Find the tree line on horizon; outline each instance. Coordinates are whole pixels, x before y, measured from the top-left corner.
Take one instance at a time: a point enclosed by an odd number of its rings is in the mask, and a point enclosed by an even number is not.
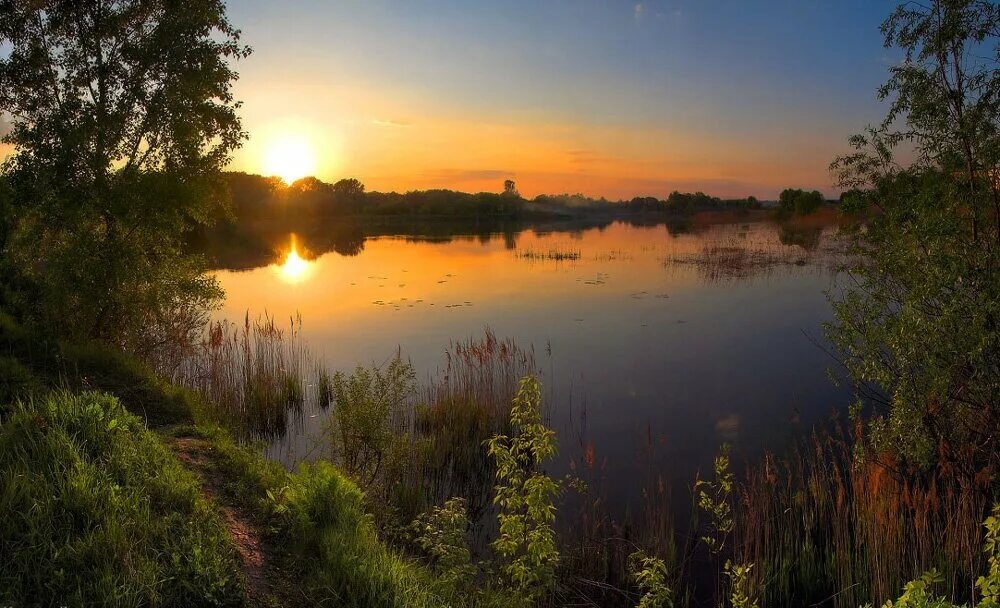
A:
[[[745,211],[765,208],[765,202],[751,195],[743,198],[722,198],[701,192],[687,193],[674,190],[665,198],[637,196],[630,199],[610,200],[604,197],[595,198],[581,194],[540,194],[530,199],[513,192],[465,192],[448,189],[413,190],[405,192],[368,191],[360,180],[348,177],[329,184],[315,177],[304,177],[288,185],[278,177],[269,177],[241,172],[228,172],[225,176],[230,190],[234,216],[241,222],[292,214],[298,216],[351,215],[394,216],[429,216],[513,219],[547,216],[573,216],[589,214],[608,214],[686,213],[709,210],[726,210]],[[836,203],[815,190],[785,189],[775,205],[781,210],[800,215],[811,213],[824,203]]]

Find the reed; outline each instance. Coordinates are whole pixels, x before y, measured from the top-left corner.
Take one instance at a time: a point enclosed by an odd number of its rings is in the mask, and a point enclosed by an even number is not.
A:
[[[739,491],[735,556],[738,562],[755,564],[751,581],[764,598],[764,605],[814,605],[846,607],[881,603],[896,596],[901,585],[934,567],[944,575],[942,589],[956,604],[969,599],[973,583],[972,574],[982,570],[981,523],[993,499],[989,482],[961,479],[945,466],[920,475],[896,471],[892,463],[856,456],[854,439],[841,431],[815,434],[790,456],[782,459],[767,454],[759,465],[749,468]]]
[[[515,259],[521,260],[538,261],[576,261],[581,259],[581,252],[576,250],[562,250],[558,249],[538,250],[528,248],[516,250],[514,254]]]
[[[445,351],[443,368],[430,378],[410,407],[395,417],[394,424],[397,432],[406,437],[408,457],[399,462],[398,468],[388,470],[385,487],[401,518],[407,521],[432,505],[439,505],[452,496],[466,497],[475,538],[474,548],[484,548],[491,511],[494,472],[492,459],[488,456],[484,442],[495,434],[508,432],[511,403],[521,377],[538,373],[533,349],[520,348],[512,339],[500,339],[488,327],[482,336],[452,343]]]
[[[266,315],[253,319],[247,313],[242,326],[224,321],[210,323],[200,341],[194,345],[172,374],[172,379],[175,383],[200,392],[213,407],[208,416],[230,428],[242,439],[273,439],[287,432],[289,411],[301,411],[307,400],[307,376],[309,356],[301,337],[301,318],[290,318],[287,327],[280,327],[274,318]]]

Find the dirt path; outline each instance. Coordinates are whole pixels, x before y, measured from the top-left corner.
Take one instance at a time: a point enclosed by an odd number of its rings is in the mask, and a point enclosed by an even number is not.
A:
[[[269,544],[265,533],[247,509],[228,500],[223,488],[223,480],[214,464],[214,450],[209,442],[199,438],[177,437],[169,439],[168,444],[182,463],[199,477],[205,495],[217,506],[239,555],[247,587],[247,599],[250,606],[265,608],[301,605],[305,598],[293,591],[290,578],[279,568],[277,551]]]

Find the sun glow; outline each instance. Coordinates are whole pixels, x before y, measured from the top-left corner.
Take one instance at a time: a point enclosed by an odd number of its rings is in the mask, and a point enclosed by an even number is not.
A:
[[[290,283],[297,283],[306,279],[312,271],[312,263],[301,257],[298,251],[296,235],[291,235],[291,245],[283,263],[277,267],[280,275],[283,279]]]
[[[306,137],[299,135],[286,134],[267,145],[264,162],[264,169],[267,175],[280,177],[285,183],[290,184],[298,179],[315,174],[317,167],[317,157],[314,146]]]

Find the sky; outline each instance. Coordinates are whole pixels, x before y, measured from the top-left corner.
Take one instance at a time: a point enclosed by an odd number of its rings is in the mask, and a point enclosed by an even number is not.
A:
[[[236,66],[241,76],[235,90],[250,139],[234,157],[231,169],[259,173],[310,173],[326,181],[356,176],[372,191],[448,188],[470,191],[500,191],[505,179],[514,179],[522,194],[575,193],[619,199],[700,190],[720,196],[775,198],[784,187],[816,188],[833,197],[838,193],[827,168],[832,158],[847,150],[846,137],[879,120],[886,110],[875,96],[898,52],[884,49],[878,26],[896,2],[887,0],[647,0],[640,3],[610,0],[506,0],[501,2],[436,0],[229,0],[229,15],[255,53]]]

